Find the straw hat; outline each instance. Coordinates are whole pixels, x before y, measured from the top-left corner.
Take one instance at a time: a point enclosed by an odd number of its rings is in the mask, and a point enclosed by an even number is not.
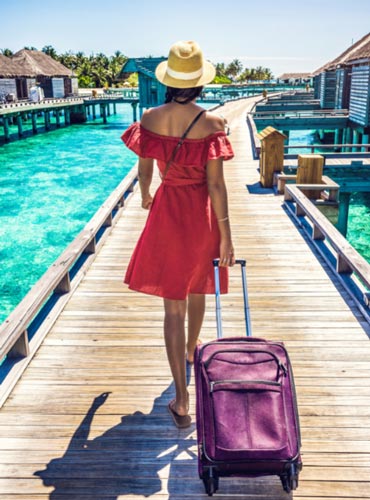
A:
[[[216,71],[213,65],[209,62],[204,60],[202,52],[198,44],[193,41],[180,41],[171,46],[167,61],[161,62],[156,68],[155,73],[158,80],[165,85],[176,88],[189,88],[202,86],[210,82],[214,79]]]

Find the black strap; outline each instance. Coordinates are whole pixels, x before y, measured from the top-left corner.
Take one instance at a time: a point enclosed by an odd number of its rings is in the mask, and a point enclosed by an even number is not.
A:
[[[207,110],[201,110],[192,121],[183,134],[179,140],[172,153],[170,158],[167,163],[164,171],[162,177],[162,181],[164,180],[165,176],[166,176],[171,164],[189,132],[199,119],[203,113]]]

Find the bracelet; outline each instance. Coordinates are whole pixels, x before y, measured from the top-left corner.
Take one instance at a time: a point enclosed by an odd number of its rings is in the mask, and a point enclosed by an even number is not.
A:
[[[218,222],[223,222],[228,220],[229,218],[227,215],[225,218],[219,219],[218,218]]]

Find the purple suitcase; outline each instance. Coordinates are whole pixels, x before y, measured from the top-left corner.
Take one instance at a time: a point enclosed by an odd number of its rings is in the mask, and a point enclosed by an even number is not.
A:
[[[288,492],[298,487],[298,474],[302,467],[300,452],[300,431],[293,375],[288,355],[283,343],[250,337],[251,333],[246,276],[246,260],[235,261],[241,265],[247,337],[222,338],[219,275],[218,260],[215,260],[216,315],[218,339],[212,342],[200,345],[196,348],[195,359],[196,409],[199,475],[209,496],[218,490],[220,476],[236,476],[253,477],[265,475],[278,475],[281,479],[284,490]]]

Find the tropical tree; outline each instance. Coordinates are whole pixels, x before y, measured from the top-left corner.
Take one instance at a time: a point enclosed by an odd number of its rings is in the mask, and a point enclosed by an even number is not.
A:
[[[0,52],[5,56],[10,57],[14,54],[13,53],[10,49],[6,48],[4,49],[0,49]]]
[[[242,63],[237,59],[235,59],[226,67],[225,72],[226,76],[227,76],[233,80],[235,80],[237,77],[241,72],[243,68]]]
[[[56,60],[58,60],[58,55],[55,49],[51,45],[47,45],[42,48],[42,52],[46,54]]]

